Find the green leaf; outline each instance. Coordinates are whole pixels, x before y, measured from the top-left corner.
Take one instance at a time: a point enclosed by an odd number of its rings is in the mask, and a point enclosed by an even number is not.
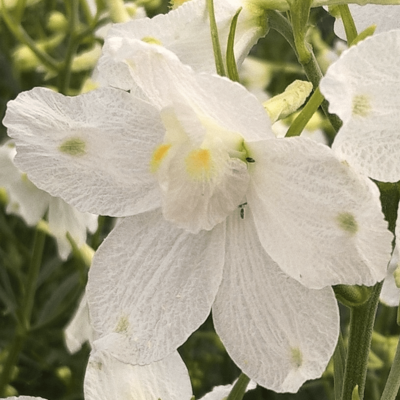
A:
[[[350,46],[354,41],[358,35],[357,30],[348,5],[347,4],[337,5],[338,11],[339,9],[341,19],[342,19],[345,30],[347,41],[347,42]]]
[[[368,37],[373,35],[375,31],[376,27],[376,25],[372,25],[368,27],[363,31],[351,42],[351,46],[355,45]]]
[[[342,395],[343,381],[344,373],[345,369],[346,351],[342,335],[340,333],[337,345],[335,351],[333,355],[334,369],[334,390],[335,400],[341,400]]]
[[[236,30],[237,22],[240,13],[243,8],[239,8],[233,18],[231,23],[230,30],[228,38],[226,56],[227,70],[227,74],[229,78],[233,81],[239,82],[239,78],[234,52],[234,42]]]
[[[80,294],[79,285],[79,275],[75,272],[65,279],[57,289],[53,291],[43,306],[40,311],[35,325],[32,329],[38,329],[49,323],[61,315],[70,307],[71,303],[75,302]]]
[[[244,374],[242,372],[227,398],[227,400],[242,400],[244,395],[246,391],[247,386],[250,381],[250,378],[249,378]]]
[[[214,55],[217,73],[221,76],[226,76],[225,69],[223,61],[222,53],[219,40],[218,30],[215,17],[214,6],[213,0],[207,0],[206,5],[207,3],[207,8],[210,21],[211,38],[212,40]]]

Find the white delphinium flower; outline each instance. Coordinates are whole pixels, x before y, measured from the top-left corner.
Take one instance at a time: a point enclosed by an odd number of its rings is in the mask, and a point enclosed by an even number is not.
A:
[[[188,372],[177,351],[160,361],[143,366],[134,366],[119,361],[106,352],[96,350],[96,334],[91,325],[87,302],[85,294],[81,300],[77,311],[65,330],[65,334],[67,347],[72,354],[78,351],[84,342],[88,341],[93,349],[91,353],[86,371],[84,387],[85,400],[105,400],[116,399],[134,400],[139,399],[144,400],[165,399],[188,400],[193,396]]]
[[[215,64],[206,4],[206,0],[191,0],[165,14],[158,15],[153,18],[145,18],[114,25],[109,31],[108,38],[115,40],[125,40],[136,39],[160,44],[175,53],[181,61],[198,71],[211,72],[216,73]],[[230,27],[232,19],[238,10],[242,7],[238,20],[235,37],[235,55],[238,66],[240,65],[256,41],[267,33],[267,27],[264,12],[249,2],[241,0],[215,0],[214,4],[216,21],[218,26],[219,38],[223,55],[225,55]],[[123,87],[129,79],[129,68],[124,64],[117,64],[113,61],[114,57],[112,41],[106,39],[103,49],[103,56],[100,60],[99,68],[104,71],[109,68],[113,70],[106,81],[110,86]]]
[[[400,78],[398,72],[398,58],[400,54],[400,30],[394,30],[370,37],[342,53],[341,57],[330,66],[325,77],[321,80],[320,87],[321,91],[330,104],[329,111],[336,114],[342,119],[343,124],[335,139],[332,147],[337,156],[346,161],[360,172],[376,180],[387,182],[395,182],[400,180],[400,137],[398,133],[400,98],[399,94],[400,84]]]
[[[90,214],[80,212],[66,203],[60,198],[54,197],[39,189],[28,179],[26,175],[17,168],[14,163],[14,159],[16,152],[15,146],[11,142],[7,142],[0,147],[0,187],[4,187],[7,191],[9,201],[6,208],[6,212],[20,216],[29,226],[35,226],[48,212],[48,226],[50,234],[56,239],[59,255],[61,259],[66,260],[72,249],[66,234],[69,233],[79,247],[84,244],[86,240],[87,230],[93,233],[97,228],[97,216]]]
[[[106,352],[94,349],[91,353],[86,371],[84,383],[84,394],[85,400],[108,400],[115,399],[134,400],[138,399],[143,400],[154,400],[158,399],[179,400],[190,400],[192,396],[192,390],[189,375],[185,365],[177,351],[159,361],[144,366],[127,364],[119,361]]]
[[[99,248],[90,271],[87,291],[91,320],[98,336],[97,349],[107,351],[125,363],[148,364],[170,355],[207,317],[212,306],[215,327],[229,354],[241,369],[257,383],[277,391],[297,391],[305,380],[320,377],[335,347],[339,328],[337,303],[330,285],[341,283],[372,285],[384,277],[390,256],[391,238],[380,210],[379,193],[374,184],[337,160],[329,148],[303,138],[277,139],[271,131],[268,117],[258,100],[240,85],[215,75],[196,73],[164,47],[139,41],[119,38],[110,42],[115,64],[123,63],[127,67],[124,85],[130,92],[114,88],[102,88],[71,99],[41,87],[21,94],[9,106],[4,123],[17,143],[19,164],[37,185],[86,211],[124,217]],[[108,68],[109,73],[121,70]]]
[[[138,394],[138,389],[141,395],[140,399],[147,399],[147,392],[156,397],[149,397],[150,400],[160,398],[162,394],[167,394],[166,398],[176,398],[180,400],[189,395],[188,376],[177,352],[166,360],[151,366],[137,366],[133,368],[128,364],[124,364],[107,354],[95,351],[90,357],[87,373],[85,391],[87,395],[86,400],[90,398],[99,399],[103,398],[107,400],[114,397],[108,397],[115,388],[113,384],[110,389],[110,380],[114,380],[119,376],[117,392],[122,394],[128,392],[123,386],[134,384],[137,389],[128,391],[135,400],[134,394]],[[84,342],[88,341],[91,345],[96,346],[95,338],[96,334],[91,325],[86,296],[85,294],[80,303],[77,311],[65,330],[67,348],[72,354],[79,350]],[[212,391],[199,400],[222,400],[226,398],[233,388],[234,384],[215,387]],[[160,383],[168,381],[162,378],[168,375],[173,372],[171,383],[164,392],[158,392]],[[246,391],[257,388],[255,382],[249,382]],[[100,357],[101,366],[105,362],[107,367],[106,371],[101,371],[99,361]],[[121,373],[127,379],[121,378]],[[99,382],[103,383],[99,388]],[[146,389],[142,389],[145,384]],[[106,390],[103,394],[104,386]]]
[[[115,399],[134,400],[154,400],[158,399],[175,400],[190,400],[192,397],[192,390],[189,375],[186,366],[177,352],[175,352],[164,359],[146,366],[135,366],[123,363],[117,360],[105,352],[93,350],[90,355],[84,381],[84,394],[85,400],[111,400]],[[39,397],[21,396],[19,397],[10,397],[1,400],[46,400]]]
[[[349,8],[358,32],[361,32],[372,25],[376,25],[375,34],[391,30],[400,28],[400,5],[385,5],[367,4],[362,6],[354,4],[350,4]],[[346,41],[346,36],[342,20],[338,17],[335,22],[334,29],[337,36]]]

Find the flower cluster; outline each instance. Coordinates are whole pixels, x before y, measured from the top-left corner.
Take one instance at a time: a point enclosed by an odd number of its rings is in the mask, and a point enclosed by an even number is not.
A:
[[[336,346],[340,327],[338,307],[332,285],[373,285],[385,278],[392,251],[392,237],[382,213],[378,187],[369,178],[392,183],[400,179],[398,120],[398,76],[395,72],[400,44],[400,31],[383,32],[345,51],[320,82],[321,91],[330,104],[330,110],[344,121],[331,148],[304,137],[276,137],[271,128],[271,119],[259,100],[239,83],[216,74],[215,52],[205,0],[192,0],[165,14],[114,25],[108,32],[96,72],[100,87],[87,93],[71,97],[40,87],[22,93],[9,103],[4,123],[17,148],[15,163],[37,187],[87,213],[119,217],[118,223],[96,252],[90,271],[85,300],[67,333],[68,343],[74,352],[88,338],[93,349],[86,374],[85,399],[135,398],[189,399],[192,394],[187,370],[176,351],[212,312],[214,327],[234,363],[257,384],[279,392],[296,392],[306,380],[317,378],[324,372]],[[262,9],[254,4],[229,0],[215,0],[215,17],[223,55],[228,51],[233,19],[238,16],[234,45],[235,62],[239,67],[256,41],[269,30]],[[209,395],[203,399],[223,399],[230,387]]]

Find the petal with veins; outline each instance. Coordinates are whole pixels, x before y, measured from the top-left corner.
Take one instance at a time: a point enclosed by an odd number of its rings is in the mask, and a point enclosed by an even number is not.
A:
[[[325,369],[334,350],[339,332],[339,316],[337,304],[331,287],[320,290],[308,289],[283,273],[263,249],[257,235],[257,230],[252,217],[251,208],[247,206],[245,218],[241,219],[237,213],[227,219],[227,228],[226,261],[223,278],[213,309],[213,317],[216,330],[231,357],[243,372],[259,384],[277,392],[296,392],[306,380],[319,377]]]
[[[99,351],[94,351],[90,356],[88,366],[86,372],[84,386],[85,400],[108,400],[112,399],[135,400],[155,400],[159,399],[172,400],[191,400],[192,393],[189,375],[185,365],[177,352],[174,353],[162,360],[145,366],[132,365],[123,363],[114,358],[105,352]]]
[[[262,244],[268,253],[288,275],[310,288],[320,288],[341,283],[345,284],[372,285],[384,278],[391,253],[391,236],[381,210],[378,189],[368,178],[358,175],[347,165],[339,161],[328,147],[305,138],[288,138],[249,144],[249,149],[257,161],[248,168],[251,179],[247,201],[255,217],[255,222]]]
[[[399,95],[400,77],[398,73],[398,60],[400,53],[400,30],[394,30],[370,37],[342,53],[341,57],[329,67],[325,77],[321,80],[320,87],[323,94],[329,102],[329,111],[338,115],[343,121],[343,125],[340,129],[334,141],[332,148],[339,158],[346,161],[353,167],[362,173],[376,180],[387,182],[395,182],[400,180],[400,138],[398,134],[400,99]]]
[[[92,324],[100,336],[97,347],[108,351],[123,362],[144,364],[161,359],[174,350],[186,340],[191,333],[203,323],[209,313],[221,280],[224,257],[224,224],[218,225],[210,232],[202,231],[194,235],[173,226],[162,217],[160,210],[158,210],[122,220],[104,241],[95,255],[89,274],[87,293]]]
[[[44,189],[54,196],[62,198],[80,210],[104,215],[123,216],[156,208],[160,201],[158,184],[150,172],[148,162],[155,147],[162,140],[165,133],[159,114],[155,109],[142,101],[123,91],[109,88],[98,89],[83,95],[72,97],[66,97],[44,88],[36,88],[28,92],[21,93],[16,100],[9,102],[6,116],[3,122],[8,128],[9,135],[15,138],[17,143],[16,163],[37,186]]]

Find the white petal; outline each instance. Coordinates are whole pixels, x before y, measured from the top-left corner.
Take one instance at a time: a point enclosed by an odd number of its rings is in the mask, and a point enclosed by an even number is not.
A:
[[[319,377],[325,369],[336,345],[339,329],[339,316],[337,304],[331,288],[316,290],[306,288],[283,273],[264,250],[258,238],[250,208],[248,206],[243,219],[237,214],[227,219],[227,233],[226,260],[223,279],[213,309],[213,317],[216,330],[231,357],[243,372],[260,385],[278,392],[296,392],[306,380]]]
[[[96,346],[108,351],[122,361],[143,364],[159,360],[176,349],[208,316],[221,280],[224,257],[224,225],[218,225],[211,232],[203,231],[196,235],[178,229],[163,219],[159,210],[122,220],[105,240],[95,255],[89,274],[87,291],[91,321],[101,337]]]
[[[229,158],[228,154],[220,143],[207,149],[195,149],[191,146],[179,146],[173,157],[162,166],[158,174],[161,189],[163,193],[163,214],[166,219],[172,222],[177,226],[196,234],[203,229],[210,230],[216,225],[224,221],[227,216],[236,209],[244,197],[248,186],[249,176],[246,163],[236,159]],[[203,165],[202,159],[206,160]]]
[[[176,55],[161,46],[145,43],[138,40],[130,39],[113,38],[109,40],[115,62],[126,63],[129,67],[131,87],[138,86],[150,103],[160,110],[179,104],[188,104],[200,118],[204,117],[228,131],[239,133],[246,141],[257,140],[268,137],[273,137],[269,120],[264,109],[255,97],[239,84],[216,75],[197,74],[190,68],[180,62]]]
[[[400,288],[397,287],[396,282],[394,276],[394,272],[399,265],[399,252],[400,224],[400,213],[398,213],[395,230],[396,241],[396,245],[393,251],[393,254],[389,264],[386,277],[383,284],[380,299],[383,303],[389,306],[394,307],[399,306],[400,302]]]
[[[322,145],[305,138],[290,138],[252,143],[248,146],[256,162],[250,166],[251,181],[247,201],[252,210],[261,242],[268,253],[288,275],[310,288],[318,288],[338,284],[372,285],[385,277],[387,265],[390,259],[392,236],[388,230],[381,211],[378,189],[368,178],[358,175],[347,165],[338,161],[327,146]]]
[[[66,345],[70,353],[74,353],[80,350],[83,344],[87,341],[92,343],[95,337],[95,333],[92,328],[90,324],[89,312],[87,302],[86,295],[84,295],[81,300],[77,309],[73,317],[66,327],[64,332]]]
[[[396,5],[386,5],[366,4],[362,6],[350,3],[349,8],[355,23],[358,32],[360,33],[371,25],[376,25],[375,35],[376,34],[394,29],[400,28],[400,7]],[[335,22],[335,31],[336,35],[345,40],[346,36],[342,21],[339,17]]]
[[[177,352],[160,361],[144,366],[131,365],[120,362],[105,352],[97,351],[91,354],[86,372],[84,386],[85,400],[109,400],[113,399],[134,400],[190,400],[192,393],[188,372],[185,365]]]
[[[139,40],[148,39],[160,42],[163,46],[176,54],[183,63],[189,65],[195,70],[210,73],[215,73],[215,63],[212,45],[206,4],[204,0],[193,0],[185,3],[180,7],[165,14],[158,15],[152,19],[146,18],[115,25],[110,30],[103,49],[104,55],[100,62],[100,69],[107,73],[105,77],[109,84],[124,88],[124,79],[127,75],[126,67],[121,64],[115,64],[109,54],[109,38],[134,38]],[[261,23],[261,19],[244,8],[239,16],[235,38],[235,55],[239,65],[258,39],[265,34],[265,29]],[[222,51],[225,55],[230,25],[234,15],[243,4],[239,1],[216,0],[214,4],[216,18]]]
[[[9,102],[6,116],[3,122],[8,128],[8,134],[16,139],[17,151],[16,161],[18,166],[25,171],[34,183],[54,196],[61,197],[82,211],[117,216],[129,215],[158,207],[159,200],[157,183],[150,172],[149,162],[153,149],[162,139],[164,131],[159,115],[151,106],[123,91],[112,89],[100,89],[75,97],[66,97],[43,88],[36,88],[28,92],[21,93],[16,100]]]
[[[396,285],[393,273],[398,268],[399,262],[399,250],[397,246],[394,250],[392,259],[391,259],[384,282],[382,288],[380,296],[380,300],[386,305],[391,307],[395,307],[399,306],[400,300],[400,289]]]
[[[198,400],[226,400],[226,399],[232,390],[234,385],[235,385],[236,381],[232,384],[225,385],[221,386],[218,386],[214,387],[212,391],[204,396],[200,399]],[[255,389],[257,385],[252,381],[250,381],[246,389],[246,392],[250,390],[251,390]]]
[[[49,204],[51,198],[49,194],[37,188],[15,165],[13,161],[16,153],[15,148],[10,141],[0,147],[0,187],[4,187],[7,191],[9,199],[6,212],[15,214],[21,217],[30,226],[36,225],[44,216]]]
[[[45,399],[40,397],[22,396],[16,396],[18,397],[12,396],[14,397],[9,397],[0,399],[1,400],[35,400],[33,399],[40,400],[47,400]]]
[[[83,245],[86,241],[87,233],[88,229],[92,234],[97,228],[97,216],[90,214],[80,212],[59,198],[52,197],[50,200],[48,214],[49,228],[51,233],[57,240],[58,251],[61,258],[65,260],[71,251],[71,246],[67,238],[67,233],[69,233],[79,247]]]
[[[335,139],[333,148],[338,157],[346,161],[356,169],[369,176],[380,181],[394,182],[400,180],[400,138],[398,134],[400,98],[398,95],[400,86],[400,77],[395,72],[398,67],[398,59],[400,55],[400,30],[395,30],[370,37],[343,53],[337,62],[331,65],[320,84],[321,91],[330,103],[329,111],[336,114],[343,120],[343,125]]]

